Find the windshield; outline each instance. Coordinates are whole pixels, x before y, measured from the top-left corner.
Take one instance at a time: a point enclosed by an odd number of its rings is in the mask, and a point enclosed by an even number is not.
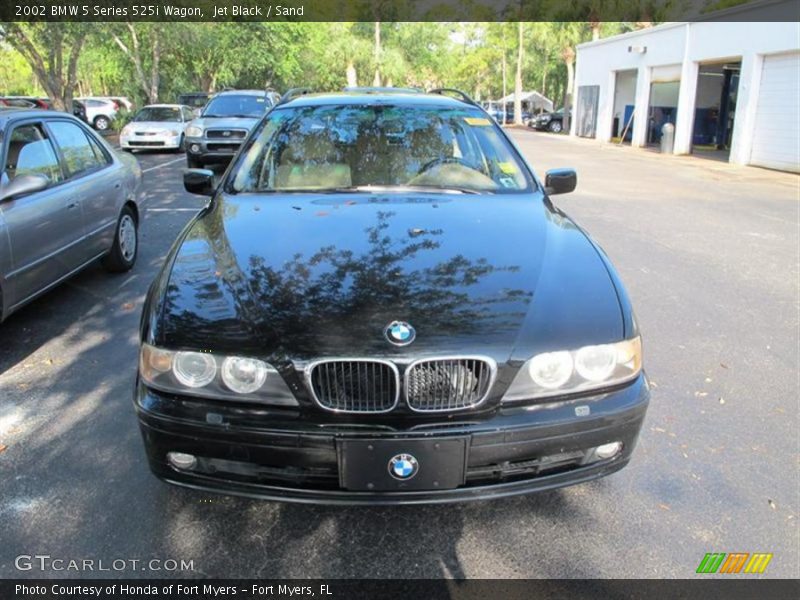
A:
[[[138,112],[133,120],[136,122],[181,122],[181,112],[179,108],[175,107],[145,107]]]
[[[436,108],[416,106],[374,106],[341,105],[275,109],[269,116],[245,154],[234,174],[232,192],[366,190],[373,188],[421,188],[468,193],[515,192],[529,189],[530,183],[525,169],[498,128],[482,111],[472,108]]]
[[[204,110],[202,117],[250,117],[259,118],[269,109],[270,105],[265,96],[247,95],[225,95],[218,96],[209,101]]]

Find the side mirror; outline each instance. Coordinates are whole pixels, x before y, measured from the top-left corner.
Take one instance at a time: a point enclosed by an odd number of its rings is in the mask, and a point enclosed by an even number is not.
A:
[[[196,108],[192,110],[192,112],[195,118],[199,118],[201,115],[201,110],[200,108]]]
[[[206,169],[189,169],[184,172],[184,188],[189,192],[195,194],[209,196],[213,196],[215,190],[214,183],[214,175],[213,171]]]
[[[570,193],[576,188],[577,182],[577,175],[575,169],[565,168],[553,169],[546,172],[545,181],[545,190],[548,195],[552,195]]]
[[[0,189],[0,201],[2,201],[19,196],[36,192],[46,189],[50,184],[50,179],[43,175],[35,174],[29,175],[20,175],[4,185]]]

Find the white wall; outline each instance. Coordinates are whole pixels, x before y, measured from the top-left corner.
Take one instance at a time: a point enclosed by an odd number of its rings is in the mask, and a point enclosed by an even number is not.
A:
[[[647,109],[650,102],[650,84],[654,74],[658,79],[668,70],[678,68],[679,91],[674,153],[683,154],[690,152],[700,64],[732,60],[741,60],[741,68],[730,160],[742,164],[749,162],[752,145],[752,135],[763,57],[770,54],[800,50],[800,24],[795,22],[713,22],[669,23],[652,28],[579,45],[577,49],[576,85],[600,85],[597,139],[607,141],[610,137],[614,114],[620,111],[614,100],[615,71],[637,68],[635,125],[633,135],[633,146],[644,146]],[[701,85],[700,106],[714,106],[720,99],[711,100],[711,92]],[[628,52],[630,46],[646,47],[646,53]],[[788,1],[783,4],[797,6],[794,2]]]

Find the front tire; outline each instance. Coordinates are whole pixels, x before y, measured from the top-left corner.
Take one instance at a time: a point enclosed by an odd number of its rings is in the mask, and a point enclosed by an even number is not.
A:
[[[551,121],[548,127],[549,131],[553,133],[560,133],[562,130],[562,122],[560,121]]]
[[[181,134],[181,135],[178,147],[175,150],[176,153],[184,153],[185,151],[185,138],[183,134]]]
[[[105,269],[111,272],[119,273],[128,271],[134,266],[138,253],[138,224],[134,212],[129,206],[125,206],[122,210],[118,221],[113,245],[111,251],[103,258],[102,263]]]
[[[109,128],[110,124],[110,120],[106,116],[100,115],[95,118],[93,124],[95,129],[99,131],[105,131]]]

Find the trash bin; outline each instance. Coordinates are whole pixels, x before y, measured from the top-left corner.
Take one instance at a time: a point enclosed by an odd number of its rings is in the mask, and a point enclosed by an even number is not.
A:
[[[661,129],[660,152],[663,153],[672,153],[674,145],[674,138],[675,126],[671,123],[668,122],[663,125]]]

